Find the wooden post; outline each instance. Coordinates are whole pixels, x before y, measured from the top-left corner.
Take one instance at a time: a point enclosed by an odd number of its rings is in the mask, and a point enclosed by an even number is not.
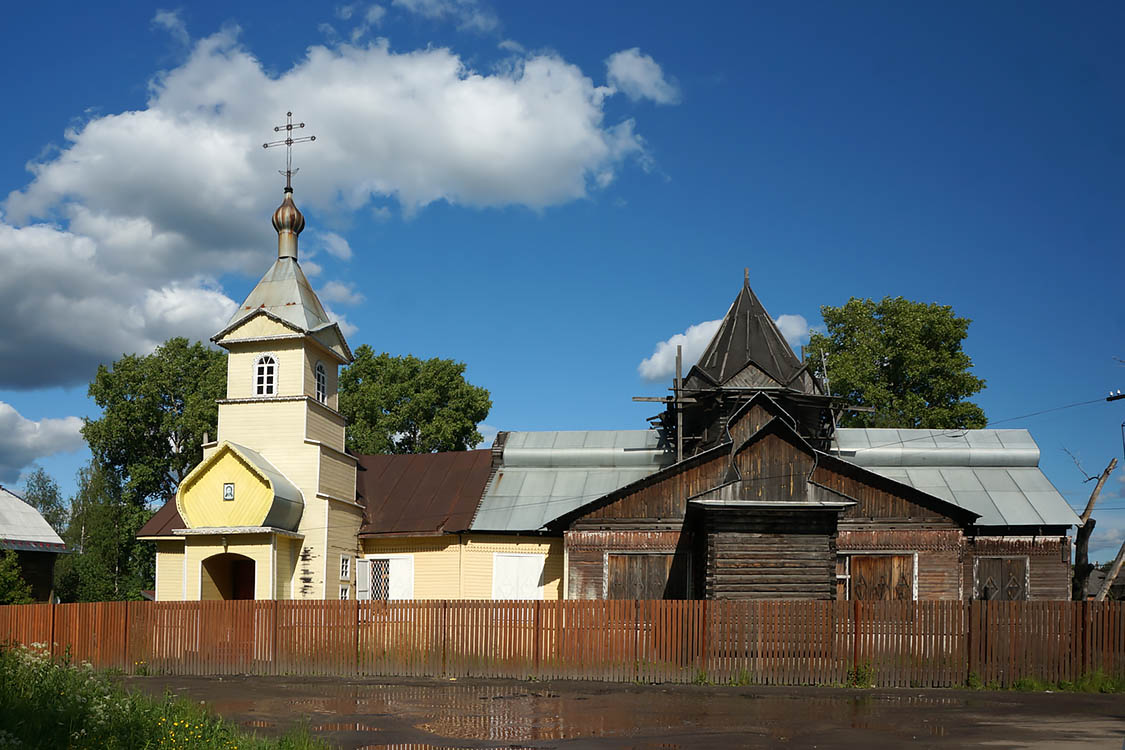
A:
[[[534,624],[533,628],[534,648],[534,674],[538,679],[540,672],[541,652],[541,609],[542,601],[537,599],[534,603]]]
[[[852,669],[855,670],[859,667],[860,643],[860,613],[861,611],[860,600],[857,599],[853,601],[853,656]]]
[[[52,601],[51,606],[50,613],[49,652],[52,663],[55,657],[55,652],[56,640],[55,633],[56,611],[57,603]]]
[[[272,603],[273,621],[271,651],[271,663],[274,675],[281,673],[277,660],[279,629],[280,625],[279,620],[279,601],[275,598]]]
[[[682,395],[682,345],[677,345],[676,351],[675,370],[674,393],[674,405],[676,420],[676,457],[677,463],[683,460],[683,430],[682,405],[681,401]]]
[[[124,621],[122,630],[123,638],[122,659],[123,661],[122,668],[125,673],[129,674],[130,665],[128,656],[129,652],[128,646],[129,644],[129,612],[131,603],[127,601],[124,604]]]

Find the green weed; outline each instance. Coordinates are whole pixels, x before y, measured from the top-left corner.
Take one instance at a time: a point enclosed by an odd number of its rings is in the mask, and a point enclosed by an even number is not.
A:
[[[126,691],[87,665],[75,666],[53,663],[42,650],[0,646],[0,726],[5,728],[0,740],[13,746],[119,750],[131,749],[266,750],[326,750],[328,746],[302,730],[277,740],[260,739],[242,732],[195,704],[166,696],[162,700]]]
[[[848,670],[847,683],[849,687],[862,688],[869,688],[874,686],[874,671],[872,667],[869,663],[864,662],[856,665]]]

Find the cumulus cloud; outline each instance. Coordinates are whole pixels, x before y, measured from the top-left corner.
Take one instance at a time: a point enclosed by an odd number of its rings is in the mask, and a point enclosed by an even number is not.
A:
[[[186,46],[190,43],[190,38],[187,30],[186,25],[180,16],[178,11],[162,10],[157,11],[152,20],[153,26],[160,28],[168,32],[177,43]]]
[[[608,80],[609,84],[624,93],[632,100],[647,99],[659,104],[677,104],[680,100],[680,91],[676,84],[667,80],[660,65],[651,57],[640,52],[639,47],[613,53],[606,61]]]
[[[0,402],[0,482],[15,483],[23,469],[38,459],[51,455],[80,449],[85,444],[80,432],[83,422],[79,417],[68,417],[60,419],[47,418],[37,421],[27,419],[8,403]]]
[[[431,20],[451,20],[458,24],[459,28],[483,32],[493,31],[499,24],[499,20],[493,12],[483,7],[475,0],[393,0],[393,5]]]
[[[328,281],[320,290],[318,296],[324,301],[350,305],[360,303],[365,299],[364,295],[356,291],[351,283],[336,281]]]
[[[782,314],[775,321],[779,330],[790,346],[795,350],[800,346],[808,341],[810,327],[807,321],[803,316],[795,314]]]
[[[1100,560],[1111,560],[1125,540],[1125,519],[1109,517],[1102,513],[1103,518],[1098,518],[1098,522],[1090,539],[1090,547],[1091,557]]]
[[[684,331],[656,344],[653,354],[638,365],[638,371],[643,380],[654,381],[674,376],[676,347],[682,345],[683,369],[684,373],[696,363],[719,328],[722,319],[703,322],[690,326]],[[782,314],[775,322],[790,346],[795,348],[808,338],[809,326],[802,315]]]
[[[204,338],[222,327],[235,304],[214,281],[231,272],[257,277],[273,256],[274,236],[267,219],[281,198],[276,172],[280,155],[260,148],[293,100],[301,102],[317,140],[296,157],[303,168],[296,182],[298,204],[337,214],[360,210],[382,211],[395,200],[407,216],[438,200],[477,208],[518,204],[536,210],[582,198],[612,178],[628,160],[645,158],[644,145],[631,120],[607,124],[602,103],[612,93],[556,54],[529,54],[515,58],[501,70],[476,72],[448,48],[393,53],[385,41],[366,45],[313,46],[290,69],[271,74],[238,40],[238,29],[229,28],[196,42],[184,63],[155,77],[144,109],[95,117],[65,132],[64,145],[31,164],[31,183],[7,196],[0,219],[0,296],[5,302],[7,333],[0,341],[0,387],[25,388],[88,382],[96,365],[133,351],[146,352],[172,334]],[[352,250],[343,237],[322,231],[324,252],[346,259]],[[174,29],[173,16],[160,23]]]
[[[649,381],[661,380],[675,374],[676,346],[682,346],[683,373],[695,364],[720,326],[722,319],[717,319],[696,324],[689,327],[682,333],[678,333],[656,345],[654,353],[639,364],[638,371],[642,378]]]

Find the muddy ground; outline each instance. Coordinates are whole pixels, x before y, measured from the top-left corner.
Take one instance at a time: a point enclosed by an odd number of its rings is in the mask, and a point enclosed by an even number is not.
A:
[[[229,678],[133,677],[122,679],[129,687],[160,696],[166,689],[187,699],[205,701],[220,715],[262,734],[274,734],[300,722],[345,750],[457,748],[633,748],[639,750],[687,750],[701,748],[962,748],[1099,748],[1125,750],[1125,696],[938,690],[858,690],[819,688],[764,688],[616,685],[586,682],[523,682],[496,680],[445,681],[400,679],[359,680],[243,677]]]

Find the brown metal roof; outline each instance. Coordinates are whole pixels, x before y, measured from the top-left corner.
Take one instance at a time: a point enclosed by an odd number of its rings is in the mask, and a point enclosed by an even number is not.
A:
[[[165,503],[141,528],[137,533],[137,537],[172,536],[174,529],[183,529],[187,526],[179,515],[174,498]]]
[[[364,523],[360,530],[360,536],[451,533],[467,530],[473,519],[492,470],[492,451],[486,450],[404,455],[357,455],[361,470],[357,474],[357,493],[365,506]]]

